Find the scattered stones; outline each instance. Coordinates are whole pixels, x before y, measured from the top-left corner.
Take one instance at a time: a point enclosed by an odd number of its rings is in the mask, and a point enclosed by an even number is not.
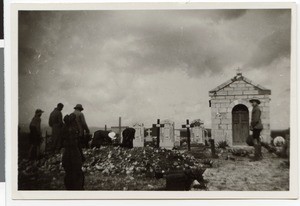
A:
[[[148,185],[149,190],[150,189],[154,189],[154,186],[153,186],[149,184]]]
[[[235,148],[230,148],[229,151],[232,155],[242,157],[249,157],[254,151],[253,147],[233,147]]]
[[[158,179],[163,178],[169,173],[175,171],[182,171],[195,168],[207,168],[212,166],[212,162],[209,160],[205,160],[197,159],[186,151],[162,149],[149,147],[128,149],[119,147],[109,146],[103,146],[99,148],[85,149],[83,152],[86,159],[82,168],[85,175],[95,175],[100,173],[104,176],[109,177],[120,177],[127,176],[129,181],[133,180],[137,181],[138,177],[142,177]],[[34,163],[23,159],[19,159],[19,169],[20,173],[19,178],[24,179],[28,179],[41,176],[55,177],[64,176],[64,170],[61,163],[62,154],[55,154],[53,155],[48,155]]]
[[[213,163],[215,163],[210,159],[203,159],[202,161],[201,159],[201,163],[205,166],[203,167],[208,167],[209,168],[213,167]]]
[[[226,156],[225,160],[229,160],[236,161],[236,158],[229,155],[227,156]]]

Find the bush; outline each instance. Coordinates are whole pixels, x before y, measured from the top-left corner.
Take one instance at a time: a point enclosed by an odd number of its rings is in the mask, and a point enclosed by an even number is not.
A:
[[[226,140],[222,141],[219,141],[217,144],[217,148],[225,149],[227,149],[225,148],[229,146]]]

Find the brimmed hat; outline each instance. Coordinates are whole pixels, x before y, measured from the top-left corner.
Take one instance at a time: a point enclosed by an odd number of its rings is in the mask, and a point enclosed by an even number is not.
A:
[[[256,102],[258,104],[262,103],[259,101],[261,100],[256,99],[252,99],[248,101],[251,102],[249,103]]]
[[[74,108],[75,109],[77,109],[84,110],[81,104],[77,104]]]
[[[43,110],[39,109],[38,108],[35,112],[35,114],[41,113],[45,112]]]

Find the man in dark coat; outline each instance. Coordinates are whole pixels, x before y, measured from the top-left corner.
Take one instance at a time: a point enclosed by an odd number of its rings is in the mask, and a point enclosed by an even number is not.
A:
[[[79,143],[83,148],[84,144],[85,135],[89,135],[90,131],[87,125],[84,114],[82,112],[84,109],[82,105],[81,104],[77,104],[74,108],[74,110],[73,114],[75,114],[76,118],[76,122],[79,129],[80,135],[80,143]]]
[[[52,129],[52,133],[53,147],[53,152],[60,149],[61,147],[61,136],[63,123],[62,118],[62,112],[61,112],[64,106],[62,103],[59,103],[55,109],[51,112],[49,119],[49,125]]]
[[[30,131],[29,138],[29,143],[30,145],[28,157],[30,160],[34,160],[38,158],[39,156],[39,148],[42,140],[41,127],[41,117],[43,112],[40,108],[35,111],[35,115],[32,120],[29,127]]]
[[[75,115],[75,119],[77,126],[79,130],[79,141],[78,143],[80,147],[80,151],[81,151],[83,157],[84,157],[83,154],[82,149],[84,146],[85,135],[89,135],[90,133],[90,131],[87,125],[84,114],[82,112],[84,109],[82,105],[81,104],[77,104],[74,108],[74,111],[75,112],[71,113]]]
[[[261,120],[261,111],[259,107],[260,101],[257,99],[251,99],[250,102],[251,103],[253,108],[252,110],[251,123],[250,128],[253,132],[253,140],[255,151],[254,161],[258,161],[258,160],[262,159],[261,146],[260,134],[263,128],[263,126]]]
[[[73,115],[74,113],[76,117],[76,121],[80,132],[80,136],[84,137],[83,136],[85,131],[88,135],[90,132],[86,122],[84,114],[82,112],[84,109],[82,105],[81,104],[77,104],[74,108],[74,110]]]
[[[116,134],[113,132],[109,131],[97,130],[98,131],[94,132],[91,144],[91,148],[97,147],[95,148],[100,148],[100,146],[108,145],[112,145],[114,140],[116,139]]]
[[[75,114],[65,115],[64,119],[65,125],[64,123],[62,136],[63,144],[63,148],[62,165],[65,171],[65,177],[64,182],[66,190],[84,190],[84,174],[82,170],[83,161],[83,157],[81,152],[81,148],[79,148],[79,130],[77,126]]]
[[[121,146],[128,148],[133,148],[133,140],[135,137],[135,129],[133,128],[127,128],[122,132],[123,140]]]

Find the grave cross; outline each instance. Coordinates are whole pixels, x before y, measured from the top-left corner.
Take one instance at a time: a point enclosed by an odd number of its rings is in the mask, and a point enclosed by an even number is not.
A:
[[[240,67],[239,66],[236,70],[237,75],[241,75],[242,73],[242,71]]]
[[[151,135],[151,129],[147,129],[149,130],[146,130],[147,134],[147,137],[150,137]]]
[[[157,128],[157,145],[156,143],[157,148],[159,148],[160,138],[160,128],[165,126],[163,125],[165,124],[160,124],[160,119],[157,119],[157,124],[153,124],[153,128]]]
[[[186,128],[187,130],[187,140],[188,150],[189,152],[191,148],[190,147],[190,141],[191,141],[190,137],[191,139],[190,134],[190,128],[194,127],[192,123],[192,125],[189,124],[189,120],[187,118],[186,123],[185,125],[182,125],[182,128]]]

